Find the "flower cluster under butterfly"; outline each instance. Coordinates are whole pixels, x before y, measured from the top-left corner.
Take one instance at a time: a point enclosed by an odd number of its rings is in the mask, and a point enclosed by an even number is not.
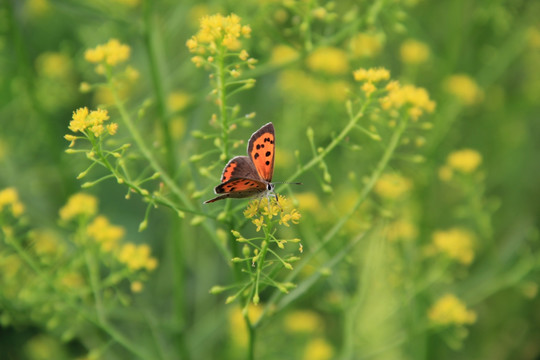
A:
[[[231,159],[226,165],[223,171],[220,184],[214,188],[215,193],[220,195],[203,203],[209,203],[228,198],[239,198],[260,197],[273,195],[278,200],[277,196],[274,190],[274,185],[271,181],[273,176],[275,152],[275,136],[273,124],[270,122],[263,126],[252,135],[249,140],[247,150],[248,156],[237,156]]]

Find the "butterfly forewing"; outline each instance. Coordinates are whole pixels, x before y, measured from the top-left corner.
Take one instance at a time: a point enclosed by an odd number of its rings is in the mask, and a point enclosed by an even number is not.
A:
[[[224,169],[222,174],[221,181],[223,183],[235,178],[259,179],[259,176],[253,164],[250,159],[246,156],[236,156],[228,162]]]
[[[275,141],[274,128],[272,123],[268,123],[262,127],[251,136],[248,145],[248,154],[255,167],[257,172],[261,179],[270,182],[272,178],[273,174],[275,151]]]

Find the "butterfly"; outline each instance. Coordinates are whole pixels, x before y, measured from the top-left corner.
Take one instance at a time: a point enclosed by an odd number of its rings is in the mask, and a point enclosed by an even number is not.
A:
[[[228,198],[237,198],[260,197],[265,195],[272,194],[278,199],[274,191],[274,184],[271,182],[274,169],[275,147],[275,135],[273,123],[272,125],[271,121],[252,134],[249,140],[247,150],[248,156],[237,156],[231,159],[226,165],[223,171],[220,184],[215,187],[214,191],[218,196],[204,202],[205,204]]]

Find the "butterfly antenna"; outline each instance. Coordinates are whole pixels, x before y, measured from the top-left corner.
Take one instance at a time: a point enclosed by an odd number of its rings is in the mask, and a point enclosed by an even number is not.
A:
[[[273,182],[273,184],[288,184],[303,185],[303,183],[299,182]]]

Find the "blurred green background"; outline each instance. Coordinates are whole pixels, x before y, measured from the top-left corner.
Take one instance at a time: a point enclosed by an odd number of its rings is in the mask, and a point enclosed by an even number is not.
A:
[[[166,114],[177,167],[168,170],[198,209],[215,217],[224,205],[201,207],[218,182],[222,164],[209,167],[218,160],[216,152],[195,163],[189,159],[212,148],[212,141],[192,136],[194,131],[212,133],[211,115],[218,111],[209,95],[212,85],[205,70],[195,68],[185,43],[198,29],[200,16],[237,13],[253,32],[243,46],[259,63],[244,75],[256,79],[256,87],[230,99],[241,106],[241,113],[256,113],[255,119],[241,123],[233,138],[243,142],[231,152],[242,156],[250,133],[271,120],[275,125],[277,146],[275,181],[283,180],[314,157],[305,131],[312,127],[316,147],[326,147],[347,123],[345,103],[348,92],[360,93],[351,73],[358,68],[383,67],[390,70],[393,79],[425,88],[437,105],[434,113],[422,116],[428,127],[411,128],[387,171],[398,173],[412,184],[406,199],[385,199],[384,194],[372,194],[323,252],[312,258],[296,282],[300,284],[312,274],[323,270],[324,276],[264,325],[257,336],[257,359],[433,359],[537,359],[540,355],[540,305],[537,294],[539,261],[538,230],[540,215],[540,3],[535,1],[296,1],[162,1],[126,0],[104,1],[2,0],[0,7],[0,189],[16,187],[31,228],[58,228],[58,211],[83,184],[75,177],[90,164],[83,156],[64,153],[69,144],[63,137],[75,108],[111,103],[110,94],[102,90],[80,92],[80,83],[100,81],[91,65],[84,61],[84,51],[115,38],[131,47],[130,65],[139,72],[136,82],[122,84],[127,106],[133,114],[145,108],[137,124],[164,165],[163,134],[157,118]],[[191,214],[179,220],[171,210],[162,207],[150,213],[148,230],[137,232],[147,206],[137,196],[125,200],[126,188],[111,179],[84,191],[98,197],[100,213],[125,228],[129,241],[149,244],[159,263],[140,294],[134,294],[129,306],[112,309],[119,331],[149,351],[153,358],[232,359],[245,358],[245,330],[237,305],[224,305],[224,296],[207,293],[213,285],[235,282],[230,267],[200,226],[193,225]],[[286,234],[301,239],[308,254],[348,210],[383,152],[391,129],[377,121],[376,115],[366,117],[364,127],[377,130],[384,140],[378,142],[356,131],[328,155],[323,168],[315,167],[297,179],[305,185],[283,193],[296,199],[303,221]],[[87,324],[63,338],[64,329],[25,316],[26,309],[0,291],[0,312],[12,319],[0,325],[0,351],[7,359],[128,358],[133,356],[102,331],[87,337]],[[466,265],[426,259],[434,231],[466,226],[475,234],[474,261]],[[427,313],[433,303],[445,293],[454,293],[477,315],[474,323],[439,327],[430,325]],[[475,149],[483,158],[475,174],[448,185],[439,175],[450,153],[463,149]],[[414,239],[406,243],[388,241],[391,224],[404,217],[414,224]],[[370,234],[330,269],[324,265],[363,230]],[[228,227],[207,217],[204,221],[217,232]],[[2,243],[0,251],[5,260],[10,247]],[[183,257],[181,270],[174,265],[175,256]],[[129,137],[120,124],[120,136]]]

